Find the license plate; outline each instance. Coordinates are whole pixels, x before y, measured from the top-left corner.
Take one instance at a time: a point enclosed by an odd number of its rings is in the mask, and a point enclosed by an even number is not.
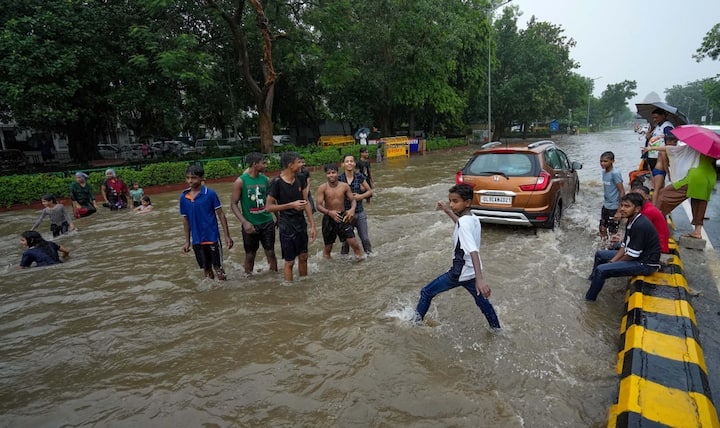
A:
[[[501,196],[485,195],[481,195],[480,202],[486,204],[504,204],[508,205],[512,204],[512,198],[509,196]]]

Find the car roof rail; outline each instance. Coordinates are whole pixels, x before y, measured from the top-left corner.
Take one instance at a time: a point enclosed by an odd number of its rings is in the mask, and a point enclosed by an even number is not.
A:
[[[481,149],[496,147],[504,143],[500,142],[501,141],[492,141],[494,142],[489,142],[481,146]]]
[[[528,144],[528,149],[531,149],[545,145],[552,145],[556,144],[552,141],[550,140],[543,140],[539,141]]]

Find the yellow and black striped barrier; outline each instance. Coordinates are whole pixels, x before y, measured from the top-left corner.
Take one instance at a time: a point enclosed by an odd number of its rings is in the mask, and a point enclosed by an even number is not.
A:
[[[678,254],[678,244],[671,239],[670,245],[671,253],[660,272],[647,276],[640,275],[631,278],[626,298],[626,313],[621,322],[621,349],[618,355],[617,371],[621,375],[617,403],[610,407],[608,427],[720,427],[717,412],[712,399],[708,379],[708,372],[699,338],[699,333],[687,283],[683,274],[683,266]]]

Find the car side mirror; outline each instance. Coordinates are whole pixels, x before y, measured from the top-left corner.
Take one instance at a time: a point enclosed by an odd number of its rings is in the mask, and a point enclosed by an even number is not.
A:
[[[583,166],[582,163],[578,162],[572,162],[572,168],[576,170],[582,169]]]

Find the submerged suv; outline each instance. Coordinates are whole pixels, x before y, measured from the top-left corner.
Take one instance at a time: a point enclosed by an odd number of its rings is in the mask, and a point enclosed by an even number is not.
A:
[[[472,185],[475,193],[470,209],[482,222],[508,225],[535,226],[555,229],[559,224],[564,209],[573,204],[580,185],[577,170],[583,168],[580,162],[571,162],[565,153],[549,140],[530,143],[511,143],[491,142],[482,146],[456,175],[456,183],[466,183]]]

